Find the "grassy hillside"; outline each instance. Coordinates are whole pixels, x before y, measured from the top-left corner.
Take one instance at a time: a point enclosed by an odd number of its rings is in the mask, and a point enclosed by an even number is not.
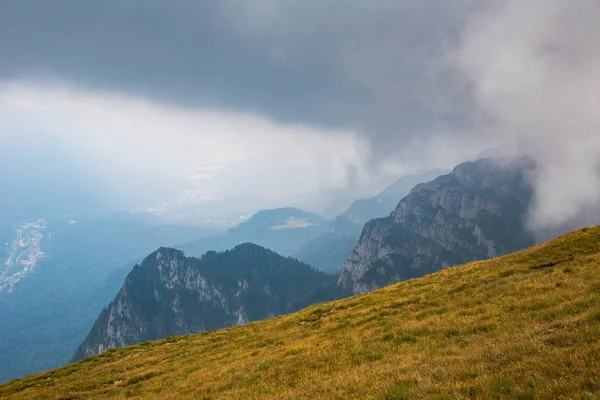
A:
[[[373,293],[311,307],[294,314],[224,330],[151,342],[106,353],[60,369],[0,385],[0,397],[11,399],[78,399],[99,398],[208,399],[330,398],[335,399],[412,399],[497,398],[542,399],[567,398],[600,399],[600,228],[591,228],[565,235],[544,245],[497,259],[451,268],[429,276],[393,285]]]

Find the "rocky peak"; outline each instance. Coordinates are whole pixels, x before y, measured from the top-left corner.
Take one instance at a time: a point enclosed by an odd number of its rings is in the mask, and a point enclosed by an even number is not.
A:
[[[398,281],[423,275],[455,264],[492,257],[521,249],[532,244],[532,236],[525,231],[523,222],[533,193],[528,177],[535,164],[528,158],[513,159],[484,159],[459,165],[449,174],[441,176],[430,182],[417,185],[398,205],[389,217],[372,220],[366,224],[357,245],[350,254],[338,284],[354,293],[362,293]]]
[[[329,300],[325,286],[335,289],[335,278],[294,259],[283,257],[269,250],[250,243],[245,243],[225,252],[209,251],[200,258],[190,258],[177,249],[161,248],[145,258],[141,264],[134,266],[116,297],[100,315],[90,332],[73,357],[76,360],[102,352],[108,349],[171,336],[202,332],[236,325],[293,311],[317,301]]]

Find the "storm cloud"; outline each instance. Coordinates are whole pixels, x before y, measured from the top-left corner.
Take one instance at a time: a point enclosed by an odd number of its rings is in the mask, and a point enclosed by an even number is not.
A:
[[[454,115],[456,103],[439,94],[447,84],[441,62],[458,37],[461,25],[474,9],[471,1],[448,2],[444,0],[388,2],[305,1],[173,0],[83,2],[75,0],[38,1],[8,0],[0,3],[0,76],[6,79],[57,79],[84,85],[93,90],[112,91],[152,98],[156,101],[176,103],[180,106],[235,110],[266,115],[278,121],[359,130],[378,137],[378,142],[408,135],[412,132],[458,129],[463,123]]]
[[[192,159],[203,158],[211,165],[220,164],[213,154],[229,152],[229,172],[218,177],[241,189],[252,191],[247,183],[260,176],[265,179],[254,191],[282,185],[295,186],[290,198],[304,192],[339,193],[347,186],[365,186],[371,180],[404,172],[449,166],[482,153],[531,156],[537,161],[536,200],[529,225],[536,230],[559,227],[572,220],[596,222],[594,208],[600,199],[599,162],[599,126],[600,4],[593,0],[533,0],[325,1],[259,0],[147,1],[5,0],[0,3],[0,77],[5,103],[25,110],[37,96],[76,98],[131,112],[128,123],[110,124],[110,129],[132,146],[123,146],[129,154],[138,142],[154,157],[165,156],[164,169],[147,163],[147,176],[180,173],[181,160],[192,166],[190,176],[201,176],[206,165]],[[57,131],[91,130],[98,116],[88,110],[82,113],[83,125],[72,126],[63,101]],[[295,151],[296,162],[286,163],[285,157],[273,157],[272,164],[288,172],[268,180],[271,169],[258,161],[266,158],[260,142],[271,142],[268,155]],[[210,148],[210,143],[221,143],[194,158],[185,141],[196,148]],[[108,154],[113,154],[110,135],[100,139]],[[97,128],[96,139],[105,131]],[[174,136],[174,125],[182,132]]]

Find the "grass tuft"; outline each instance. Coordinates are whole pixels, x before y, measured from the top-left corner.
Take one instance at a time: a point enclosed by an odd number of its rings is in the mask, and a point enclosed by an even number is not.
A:
[[[404,386],[400,386],[389,390],[381,397],[381,400],[406,400],[410,399],[410,389]]]

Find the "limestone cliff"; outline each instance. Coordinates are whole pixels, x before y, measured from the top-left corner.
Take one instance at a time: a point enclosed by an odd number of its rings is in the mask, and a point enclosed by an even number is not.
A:
[[[524,228],[524,221],[533,195],[533,191],[528,178],[535,164],[528,158],[510,159],[486,159],[460,164],[450,174],[441,176],[430,182],[418,185],[398,204],[395,210],[389,217],[372,220],[365,225],[358,243],[350,254],[338,282],[339,287],[356,294],[369,291],[398,281],[420,276],[453,265],[475,260],[493,257],[525,248],[533,243],[533,238]]]

